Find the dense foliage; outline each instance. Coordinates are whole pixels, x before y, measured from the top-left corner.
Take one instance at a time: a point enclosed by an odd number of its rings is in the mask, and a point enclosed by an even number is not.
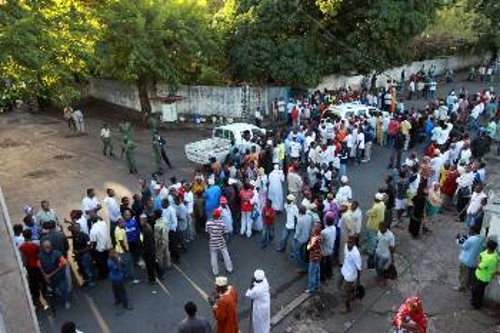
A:
[[[174,0],[0,0],[0,99],[35,97],[48,100],[58,105],[66,105],[79,97],[79,84],[91,76],[111,78],[135,83],[139,89],[143,111],[150,112],[149,100],[158,82],[168,83],[173,94],[180,84],[264,84],[269,83],[305,87],[314,86],[322,75],[333,73],[367,73],[381,70],[419,58],[457,52],[463,45],[474,46],[477,53],[491,52],[496,55],[500,47],[500,2],[495,0]]]

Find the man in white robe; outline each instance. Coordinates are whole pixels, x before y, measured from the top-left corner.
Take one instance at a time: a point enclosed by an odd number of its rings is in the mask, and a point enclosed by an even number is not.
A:
[[[259,269],[254,272],[254,277],[252,287],[246,291],[246,297],[249,297],[252,301],[252,333],[270,333],[270,290],[268,282],[265,276],[265,271]]]
[[[284,174],[282,170],[279,170],[279,166],[275,163],[274,170],[269,174],[268,181],[269,179],[268,194],[268,198],[272,201],[272,205],[275,211],[283,211],[283,196],[284,196],[283,192]]]

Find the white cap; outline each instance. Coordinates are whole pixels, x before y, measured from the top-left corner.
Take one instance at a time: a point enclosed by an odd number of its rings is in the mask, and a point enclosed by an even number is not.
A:
[[[210,185],[214,185],[215,183],[215,181],[213,177],[212,177],[208,179],[208,184]]]
[[[260,281],[261,281],[265,279],[265,272],[263,270],[259,269],[258,269],[254,271],[254,276],[255,280]]]
[[[155,190],[159,190],[163,187],[159,184],[156,184],[154,187]]]
[[[341,177],[341,182],[343,183],[347,183],[349,181],[348,177],[344,175],[344,176]]]
[[[215,285],[217,286],[224,287],[222,286],[227,286],[228,282],[228,281],[227,277],[219,276],[220,277],[216,277],[215,281]]]
[[[379,201],[382,201],[383,199],[383,194],[381,193],[376,193],[375,195],[375,199]]]
[[[228,184],[231,185],[238,183],[237,182],[235,179],[231,178],[228,179]]]
[[[296,200],[295,199],[295,196],[293,194],[289,194],[288,196],[287,194],[287,200],[292,201]]]

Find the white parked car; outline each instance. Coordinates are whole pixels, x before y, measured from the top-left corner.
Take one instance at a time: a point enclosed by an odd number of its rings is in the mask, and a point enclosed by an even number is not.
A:
[[[327,117],[332,116],[335,118],[339,118],[343,120],[346,120],[353,116],[372,116],[384,111],[382,111],[373,106],[369,106],[359,103],[342,103],[344,104],[334,105],[330,106],[326,114]]]
[[[185,145],[185,152],[188,160],[199,164],[208,164],[210,158],[214,157],[219,161],[224,161],[224,160],[230,151],[231,141],[234,141],[236,146],[241,150],[249,149],[254,145],[259,152],[260,147],[256,144],[247,141],[243,138],[245,130],[250,133],[250,138],[256,136],[265,135],[266,131],[263,129],[251,124],[243,123],[234,123],[214,128],[212,138],[202,140]]]

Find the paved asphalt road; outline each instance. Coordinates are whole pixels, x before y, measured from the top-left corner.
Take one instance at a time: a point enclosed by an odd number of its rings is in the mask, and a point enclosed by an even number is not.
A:
[[[136,286],[128,286],[128,293],[135,309],[124,314],[117,314],[114,307],[111,287],[107,281],[100,282],[96,287],[90,290],[74,289],[72,307],[69,311],[60,309],[55,319],[40,313],[39,319],[43,333],[57,332],[62,322],[69,320],[75,321],[84,333],[111,332],[120,332],[163,333],[176,332],[175,326],[184,318],[183,304],[190,299],[198,304],[199,314],[212,320],[211,308],[205,301],[205,296],[213,290],[213,278],[210,267],[207,239],[202,235],[181,259],[181,264],[169,270],[165,278],[160,285],[152,286],[142,283]],[[256,267],[266,271],[272,290],[272,310],[273,314],[292,300],[306,288],[306,279],[296,277],[294,264],[287,253],[277,253],[273,247],[263,250],[258,247],[259,235],[254,235],[250,240],[236,235],[228,246],[234,266],[234,271],[229,277],[229,282],[239,290],[239,300],[240,328],[243,333],[248,331],[250,302],[243,296]],[[348,173],[353,189],[353,197],[360,202],[363,210],[369,208],[373,196],[381,184],[387,170],[389,152],[386,148],[373,147],[372,162],[349,168]],[[183,148],[186,143],[209,136],[210,132],[206,130],[181,130],[176,128],[163,131],[169,142],[169,155],[176,169],[166,174],[167,178],[173,175],[182,178],[191,179],[195,165],[186,160]],[[138,152],[139,170],[148,170],[153,165],[148,133],[144,130],[135,130],[136,138],[141,148]],[[80,150],[80,154],[97,155],[96,148],[101,149],[97,132],[104,116],[98,116],[96,112],[88,112],[97,116],[86,118],[89,135],[94,138],[97,145]],[[117,182],[126,171],[124,166],[120,166],[117,171]],[[276,230],[279,235],[283,222],[283,215],[278,221]],[[411,105],[421,106],[425,102],[421,100]],[[143,281],[147,281],[145,272],[141,272]],[[113,124],[105,115],[106,121]]]

